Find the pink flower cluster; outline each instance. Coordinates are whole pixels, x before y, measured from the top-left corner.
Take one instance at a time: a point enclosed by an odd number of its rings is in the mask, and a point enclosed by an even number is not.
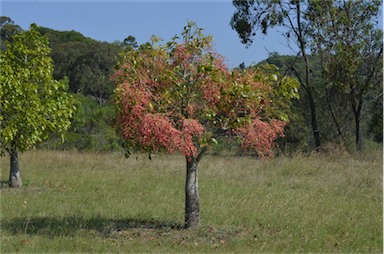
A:
[[[205,129],[198,121],[191,119],[187,119],[181,120],[181,123],[177,124],[173,123],[171,119],[164,115],[158,114],[145,113],[139,109],[141,107],[134,107],[130,115],[130,119],[121,119],[125,123],[122,127],[122,132],[125,139],[128,140],[135,139],[141,146],[153,151],[166,150],[169,154],[178,151],[188,157],[193,157],[197,156],[197,149],[195,143],[195,141],[201,140],[204,133]],[[179,129],[174,126],[180,126]]]
[[[246,150],[251,150],[256,151],[261,158],[270,157],[274,156],[273,150],[272,152],[273,141],[280,136],[283,137],[284,135],[283,131],[286,123],[284,121],[274,120],[268,122],[255,118],[251,123],[236,129],[235,133],[242,138],[242,148]]]

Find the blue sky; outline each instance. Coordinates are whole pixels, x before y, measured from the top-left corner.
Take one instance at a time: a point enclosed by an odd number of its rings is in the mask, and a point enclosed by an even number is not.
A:
[[[87,0],[78,1],[32,0],[21,1],[17,0],[0,0],[1,4],[0,15],[9,17],[24,29],[28,29],[31,23],[57,30],[75,30],[88,37],[101,41],[112,42],[116,40],[122,41],[129,35],[135,36],[139,44],[147,42],[152,35],[156,35],[168,41],[175,35],[181,33],[188,20],[196,22],[198,26],[204,28],[206,34],[212,34],[217,52],[221,54],[227,59],[227,63],[230,68],[235,67],[243,62],[247,65],[258,62],[267,58],[269,52],[278,52],[282,54],[295,54],[288,46],[284,38],[279,35],[278,31],[271,31],[267,36],[261,35],[255,39],[253,45],[247,49],[240,41],[236,32],[230,27],[229,22],[235,10],[230,0],[193,1],[173,0],[132,1],[128,0],[113,1]]]
[[[262,36],[255,41],[254,45],[247,49],[240,41],[236,32],[230,27],[229,23],[235,9],[229,0],[203,1],[94,1],[33,1],[1,0],[1,15],[10,17],[24,29],[28,29],[31,23],[57,30],[75,30],[80,32],[84,35],[100,41],[112,42],[116,40],[123,40],[129,35],[135,36],[139,44],[147,42],[153,34],[161,37],[166,41],[170,40],[174,35],[181,33],[188,20],[194,21],[199,26],[205,29],[205,34],[213,34],[216,50],[226,58],[229,67],[235,67],[243,62],[247,65],[263,60],[268,57],[268,51],[272,52],[291,53],[289,49],[284,46],[285,41],[275,32],[268,36]]]

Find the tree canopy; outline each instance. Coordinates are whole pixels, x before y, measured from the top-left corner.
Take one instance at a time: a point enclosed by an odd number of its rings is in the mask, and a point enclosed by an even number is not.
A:
[[[329,133],[326,126],[321,126],[322,124],[333,123],[339,136],[346,142],[343,127],[350,125],[349,118],[345,112],[353,112],[356,126],[356,144],[361,144],[362,136],[360,125],[365,98],[369,98],[372,91],[376,90],[374,83],[382,83],[380,72],[382,65],[379,60],[382,53],[382,32],[377,26],[377,18],[382,1],[378,0],[372,1],[313,1],[297,0],[293,1],[277,0],[250,0],[238,1],[234,0],[233,4],[236,9],[231,20],[231,26],[238,34],[242,42],[248,46],[253,43],[253,38],[259,32],[266,35],[270,28],[282,27],[281,36],[285,37],[289,43],[293,43],[298,47],[297,54],[302,60],[292,62],[283,70],[286,74],[293,73],[299,80],[303,91],[302,102],[310,116],[309,121],[311,125],[316,150],[318,151],[323,141],[327,140]],[[324,120],[323,102],[320,101],[325,101],[329,112],[329,118]],[[359,151],[362,145],[357,145]],[[304,68],[296,64],[303,64]]]
[[[17,156],[17,151],[23,152],[48,138],[48,134],[53,132],[62,133],[70,126],[70,120],[75,110],[72,100],[72,96],[67,93],[68,83],[66,80],[60,81],[53,80],[53,62],[49,55],[50,51],[47,38],[42,36],[38,33],[36,25],[32,24],[29,30],[13,36],[13,43],[8,43],[6,52],[0,54],[0,129],[0,141],[1,149],[7,151],[11,156]]]
[[[238,71],[230,71],[225,65],[223,58],[212,50],[211,36],[203,36],[202,29],[196,27],[191,22],[183,31],[181,44],[175,39],[164,46],[157,44],[157,38],[153,38],[153,43],[149,49],[131,51],[124,54],[120,65],[113,77],[117,84],[116,93],[116,101],[118,109],[117,121],[123,135],[130,146],[141,148],[147,151],[153,151],[164,150],[168,152],[179,151],[188,157],[194,157],[198,155],[198,150],[213,140],[227,135],[240,137],[244,148],[251,148],[256,150],[260,156],[271,155],[271,148],[273,141],[278,135],[283,133],[284,122],[279,114],[277,101],[284,98],[288,100],[296,96],[297,82],[289,78],[285,78],[277,85],[277,76],[270,75],[263,73],[261,69]],[[285,93],[278,94],[283,88]]]
[[[355,120],[355,137],[356,149],[360,151],[363,149],[361,126],[361,115],[363,107],[372,91],[378,91],[377,87],[382,85],[382,64],[383,44],[382,42],[383,34],[381,29],[377,28],[377,17],[382,1],[347,1],[333,0],[335,1],[317,2],[311,3],[308,13],[313,41],[317,53],[321,56],[323,65],[323,73],[328,85],[344,94],[347,99],[350,103],[352,112]]]
[[[13,20],[11,18],[4,16],[0,16],[0,50],[6,50],[6,42],[8,41],[12,41],[12,36],[22,31],[21,27],[15,24]]]

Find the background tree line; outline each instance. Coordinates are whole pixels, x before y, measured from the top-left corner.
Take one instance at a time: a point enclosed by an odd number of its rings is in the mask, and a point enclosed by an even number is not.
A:
[[[236,10],[231,20],[231,27],[238,32],[241,42],[247,45],[253,44],[253,38],[257,33],[267,34],[268,30],[275,27],[282,27],[281,36],[285,37],[289,45],[296,45],[292,48],[298,54],[294,57],[278,57],[274,56],[267,60],[278,63],[286,74],[296,76],[301,84],[302,99],[299,104],[297,110],[308,127],[310,126],[313,137],[313,146],[317,151],[326,141],[337,142],[350,149],[351,131],[354,141],[356,150],[362,151],[364,147],[363,140],[371,137],[377,141],[382,141],[382,53],[383,49],[382,32],[378,25],[378,18],[382,4],[381,0],[346,1],[340,0],[322,1],[300,0],[285,1],[281,0],[255,0],[239,1],[233,0]],[[293,121],[291,125],[294,129],[301,125],[295,125]]]
[[[368,141],[382,142],[382,32],[377,26],[377,17],[381,1],[327,1],[323,3],[308,1],[233,1],[236,10],[231,21],[232,28],[237,31],[243,43],[250,45],[257,30],[267,34],[268,29],[277,26],[287,27],[287,33],[281,34],[298,46],[297,56],[283,56],[273,52],[268,58],[255,66],[267,63],[276,65],[282,75],[294,76],[301,82],[300,99],[293,102],[285,137],[280,139],[277,149],[281,152],[290,153],[298,151],[314,151],[328,143],[337,144],[350,150],[363,150],[363,140]],[[68,149],[110,151],[120,149],[122,143],[113,126],[115,117],[115,110],[112,103],[113,83],[109,78],[118,62],[120,52],[145,48],[148,44],[138,45],[134,37],[129,35],[123,42],[117,41],[111,43],[95,41],[75,31],[56,31],[50,28],[38,27],[40,33],[48,37],[51,50],[51,56],[54,62],[54,76],[55,80],[68,79],[70,91],[76,100],[77,110],[63,144],[60,137],[53,136],[41,146],[52,149]],[[1,50],[5,50],[5,41],[12,41],[12,36],[23,30],[8,17],[1,17]],[[230,145],[222,145],[215,150],[231,149]],[[254,67],[241,65],[237,68],[256,68]],[[352,27],[357,33],[349,32]]]
[[[353,114],[350,101],[346,99],[346,95],[341,91],[328,85],[324,80],[321,68],[321,58],[317,55],[311,55],[309,58],[312,66],[311,70],[312,81],[316,90],[314,94],[317,102],[317,114],[319,125],[319,133],[321,133],[321,140],[323,144],[332,144],[341,146],[350,151],[355,150],[355,126]],[[286,128],[286,138],[281,140],[280,147],[283,151],[290,152],[300,150],[308,151],[316,145],[311,137],[311,129],[309,124],[311,120],[311,114],[307,107],[308,103],[303,89],[300,89],[300,100],[292,103],[292,111],[290,117],[291,121]],[[362,136],[365,139],[368,147],[371,142],[382,143],[383,121],[382,86],[377,84],[369,93],[365,106],[362,110],[361,116]],[[283,56],[276,53],[271,53],[267,59],[257,64],[260,65],[267,63],[276,65],[282,70],[286,70],[285,74],[293,76],[302,75],[305,69],[303,60],[295,56]],[[376,67],[382,68],[379,62]]]

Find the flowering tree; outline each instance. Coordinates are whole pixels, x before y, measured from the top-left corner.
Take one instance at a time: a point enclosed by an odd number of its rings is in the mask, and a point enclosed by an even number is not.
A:
[[[270,66],[268,70],[255,69],[230,71],[226,66],[222,57],[212,49],[212,36],[203,36],[203,31],[190,21],[182,33],[181,43],[177,37],[163,46],[158,44],[159,38],[153,37],[152,44],[138,50],[123,53],[122,60],[112,78],[117,84],[115,95],[118,112],[117,117],[118,127],[129,148],[150,152],[164,151],[170,153],[179,152],[186,157],[186,185],[185,228],[200,225],[197,166],[210,145],[225,137],[237,137],[241,140],[242,148],[255,150],[261,157],[274,156],[271,148],[275,139],[282,135],[286,120],[284,112],[289,105],[289,100],[297,95],[298,82],[288,77],[280,78],[272,70]]]

